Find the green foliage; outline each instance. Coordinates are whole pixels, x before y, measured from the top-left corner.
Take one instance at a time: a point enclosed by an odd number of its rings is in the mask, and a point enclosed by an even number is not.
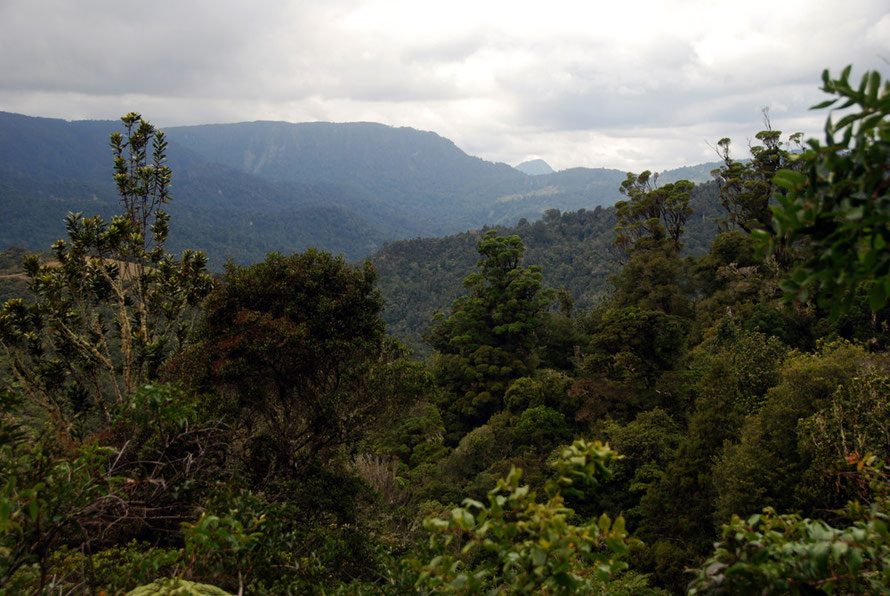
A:
[[[381,292],[386,302],[385,317],[388,331],[401,339],[417,344],[436,310],[444,310],[462,293],[461,280],[473,271],[478,257],[476,246],[486,229],[440,238],[422,238],[392,242],[371,257],[379,273]],[[614,236],[615,208],[598,208],[548,215],[542,220],[531,222],[523,221],[511,228],[499,228],[502,235],[519,235],[526,247],[523,263],[541,266],[543,286],[564,289],[572,296],[576,312],[591,308],[600,302],[610,291],[610,277],[619,270],[615,253],[611,246]],[[697,216],[687,219],[684,236],[684,254],[701,254],[706,253],[717,230],[715,221],[720,211],[716,181],[694,187],[689,201]],[[547,367],[565,369],[560,360],[541,357]]]
[[[134,113],[122,118],[127,135],[112,134],[112,146],[115,157],[115,176],[125,213],[106,223],[101,217],[85,218],[71,214],[65,219],[69,238],[53,244],[54,262],[41,265],[36,255],[25,257],[24,266],[29,288],[37,301],[10,300],[0,308],[0,341],[6,353],[14,384],[52,417],[61,432],[83,434],[84,418],[97,413],[105,424],[110,422],[110,406],[118,405],[140,385],[158,378],[162,366],[186,343],[191,326],[190,313],[211,289],[212,281],[205,271],[206,258],[199,252],[186,251],[178,262],[164,250],[169,218],[160,207],[169,200],[170,170],[164,165],[166,144],[163,134]]]
[[[271,253],[264,262],[246,268],[230,264],[219,290],[210,297],[199,344],[179,366],[195,382],[217,388],[228,399],[220,405],[233,424],[244,425],[252,437],[246,448],[256,454],[252,472],[260,479],[279,475],[290,479],[331,447],[355,436],[360,426],[370,420],[392,395],[381,395],[367,378],[384,354],[383,323],[379,316],[382,303],[374,284],[375,274],[372,265],[350,266],[342,258],[312,249],[287,257]],[[381,389],[391,382],[388,362],[380,362]]]
[[[574,380],[564,373],[548,369],[539,369],[533,377],[525,377],[515,380],[508,389],[505,395],[505,405],[508,410],[514,413],[519,414],[529,408],[541,407],[545,406],[561,413],[568,417],[572,417],[579,408],[581,401],[575,396],[569,395]]]
[[[839,387],[850,384],[854,378],[878,363],[861,348],[843,343],[823,347],[821,354],[800,355],[786,362],[781,372],[781,382],[770,390],[759,410],[745,420],[737,443],[725,446],[714,465],[714,484],[718,493],[716,501],[716,520],[723,523],[734,513],[749,515],[768,505],[779,510],[794,510],[802,508],[807,512],[844,503],[833,491],[815,491],[804,482],[804,476],[811,464],[811,455],[799,446],[805,441],[799,433],[799,421],[808,418],[824,408],[830,410],[841,405],[833,402]],[[821,440],[838,441],[841,437],[825,437]]]
[[[584,360],[584,370],[589,374],[606,376],[611,379],[640,384],[647,387],[653,386],[659,375],[675,366],[685,352],[685,338],[689,323],[683,319],[663,312],[646,310],[636,307],[609,308],[599,313],[599,319],[593,328],[587,355]]]
[[[609,474],[607,466],[616,456],[615,452],[599,443],[577,441],[563,451],[555,464],[556,476],[547,486],[548,501],[538,503],[528,486],[520,485],[521,471],[515,468],[489,492],[487,504],[471,500],[465,500],[465,507],[453,509],[448,517],[427,519],[424,524],[430,533],[430,559],[410,559],[406,561],[417,575],[416,587],[424,592],[458,593],[530,594],[541,592],[563,594],[590,591],[596,581],[609,581],[628,566],[618,558],[627,553],[628,543],[622,517],[613,521],[605,515],[581,525],[570,524],[573,511],[565,506],[563,493],[578,492],[579,488],[596,484]]]
[[[374,443],[375,450],[398,458],[412,467],[435,460],[444,453],[445,449],[442,444],[445,427],[438,410],[433,404],[421,403],[409,411],[400,419],[396,425],[383,430]]]
[[[739,443],[727,446],[714,467],[715,483],[719,491],[718,518],[726,519],[730,511],[752,511],[764,505],[771,506],[745,520],[733,515],[711,558],[706,561],[690,587],[690,593],[888,593],[890,554],[888,546],[886,464],[887,445],[887,380],[885,356],[870,356],[860,347],[839,343],[825,347],[820,354],[798,356],[788,362],[779,385],[772,389],[760,410],[745,421]],[[769,240],[776,254],[800,244],[806,256],[782,285],[786,298],[804,303],[812,297],[835,317],[849,311],[861,284],[867,284],[873,312],[885,305],[887,294],[886,223],[888,113],[890,84],[882,83],[879,73],[867,73],[856,90],[849,84],[849,66],[836,81],[823,72],[823,90],[837,96],[815,107],[823,108],[838,104],[847,113],[835,124],[830,116],[826,124],[826,146],[813,139],[792,169],[780,169],[769,181],[778,187],[773,212],[777,234]],[[843,511],[834,511],[838,523],[775,513],[777,509],[803,509],[804,515],[823,512],[845,497],[873,499],[869,507],[852,500]],[[859,475],[843,472],[843,461],[857,464]],[[874,448],[882,455],[861,455],[861,450]],[[868,483],[871,495],[862,491]]]
[[[615,204],[615,212],[619,222],[615,229],[616,238],[613,244],[623,249],[628,253],[632,253],[638,240],[647,236],[656,239],[667,238],[676,252],[681,248],[680,238],[684,231],[685,222],[694,211],[689,205],[694,184],[685,179],[657,187],[658,174],[653,175],[647,170],[638,175],[628,173],[626,180],[621,183],[620,193],[628,197],[628,201],[620,201]]]
[[[480,270],[466,277],[463,284],[469,293],[453,302],[451,315],[447,318],[439,316],[435,325],[427,332],[426,339],[438,353],[435,363],[437,378],[455,398],[448,407],[458,432],[469,430],[470,425],[483,422],[503,407],[503,396],[511,382],[532,372],[538,366],[537,339],[542,323],[542,314],[554,299],[554,291],[542,288],[540,268],[519,266],[525,247],[518,236],[502,237],[492,230],[478,244],[479,260],[477,265]]]
[[[181,392],[167,386],[148,386],[127,397],[123,406],[113,412],[113,424],[100,435],[107,446],[100,446],[95,439],[76,446],[58,440],[54,433],[12,422],[5,423],[0,464],[0,579],[19,590],[51,586],[61,590],[80,585],[126,589],[175,568],[180,556],[174,545],[181,521],[193,519],[196,495],[201,493],[207,477],[218,473],[217,462],[223,451],[219,425],[198,420],[194,406]],[[3,420],[16,421],[21,405],[7,402]],[[137,537],[149,537],[153,544],[132,544],[122,549],[115,547]]]
[[[886,364],[869,363],[852,379],[840,381],[830,400],[817,412],[798,423],[799,450],[806,455],[810,463],[797,491],[803,500],[821,504],[846,498],[868,499],[867,488],[848,473],[848,462],[860,459],[864,454],[871,453],[885,462],[890,458],[890,379],[886,375]]]
[[[122,513],[121,501],[125,494],[123,489],[124,479],[109,472],[114,450],[87,443],[70,454],[54,451],[45,437],[34,440],[18,437],[16,441],[4,444],[0,454],[0,583],[12,594],[31,589],[43,590],[50,581],[50,560],[55,549],[70,540],[82,542],[88,550],[92,542],[100,540],[99,530],[105,525],[103,518],[116,517]]]
[[[779,382],[782,368],[788,349],[777,337],[757,331],[747,330],[739,325],[747,325],[749,321],[740,322],[733,318],[728,317],[721,320],[716,329],[716,336],[702,343],[699,366],[708,366],[713,371],[719,370],[723,376],[721,381],[727,391],[721,392],[728,397],[723,404],[735,411],[744,414],[755,413],[764,403],[768,390]]]
[[[572,432],[567,422],[564,414],[546,406],[541,405],[527,409],[520,415],[514,430],[515,440],[521,444],[532,445],[542,449],[566,442],[571,438]]]
[[[768,288],[767,276],[770,271],[755,257],[755,242],[750,236],[738,230],[734,230],[716,235],[708,253],[690,262],[688,268],[694,290],[700,297],[696,304],[697,316],[705,324],[714,322],[725,314],[727,307],[738,309],[740,303],[759,300]]]
[[[443,467],[450,477],[459,482],[472,478],[493,464],[505,458],[509,455],[512,445],[514,419],[502,412],[491,417],[487,423],[477,427],[462,437],[460,441],[453,451],[443,463]]]
[[[854,462],[870,484],[875,499],[869,506],[850,502],[842,513],[849,525],[837,528],[821,520],[804,518],[798,515],[780,515],[769,507],[745,520],[736,516],[724,528],[713,555],[702,566],[690,586],[689,594],[759,593],[764,594],[808,594],[813,593],[864,594],[887,594],[890,583],[890,532],[887,525],[888,497],[886,469],[873,455]]]
[[[117,594],[151,581],[156,578],[176,573],[181,556],[180,549],[154,547],[150,543],[134,540],[125,544],[113,545],[94,552],[70,547],[63,545],[50,556],[51,582],[48,588],[56,591],[74,590],[85,584],[96,590]]]
[[[629,448],[629,463],[640,463],[633,471],[639,493],[634,499],[623,493],[616,496],[617,503],[626,503],[629,519],[637,522],[636,535],[648,544],[638,555],[644,570],[651,572],[657,583],[678,592],[688,581],[683,568],[711,551],[714,538],[714,504],[718,496],[713,477],[718,471],[713,462],[726,442],[736,440],[746,416],[762,402],[764,392],[779,379],[785,348],[775,340],[761,334],[741,331],[731,319],[720,327],[716,337],[697,348],[683,382],[691,387],[688,395],[694,399],[691,409],[677,408],[677,422],[687,418],[680,437],[647,431],[646,417],[637,417],[641,422],[614,436],[614,440]],[[675,446],[669,453],[639,456],[637,441],[646,437],[650,440],[672,441]],[[625,435],[632,427],[642,434],[639,438],[629,439]],[[629,472],[620,465],[618,480],[626,482]]]
[[[662,409],[656,408],[639,414],[630,422],[624,425],[610,420],[604,427],[604,432],[610,443],[623,457],[612,465],[613,479],[594,494],[578,502],[575,508],[588,512],[591,506],[615,515],[622,512],[629,522],[638,521],[642,515],[639,505],[641,499],[662,480],[678,446],[683,436],[683,427]]]
[[[725,229],[737,226],[748,233],[769,228],[772,218],[770,202],[774,194],[773,178],[780,169],[792,167],[792,154],[783,146],[800,144],[801,133],[792,134],[786,144],[781,141],[781,131],[776,131],[771,128],[767,110],[763,110],[766,129],[757,133],[754,137],[763,144],[750,146],[751,159],[743,161],[733,160],[730,156],[730,138],[723,138],[717,143],[718,153],[725,164],[713,172],[720,181],[720,200],[729,217],[721,222],[721,227]]]
[[[673,315],[687,317],[692,309],[682,287],[683,275],[683,264],[676,249],[668,241],[642,237],[635,245],[635,249],[620,272],[611,278],[615,291],[612,297],[612,305],[619,307],[633,307],[649,311],[658,311]]]
[[[799,168],[778,170],[773,182],[786,193],[777,197],[779,204],[773,211],[776,233],[769,242],[774,249],[803,240],[808,241],[808,252],[805,259],[796,265],[789,279],[782,286],[787,298],[803,302],[812,297],[835,316],[849,309],[858,283],[868,283],[870,307],[874,311],[880,310],[890,296],[890,233],[886,224],[890,217],[890,187],[887,176],[890,146],[890,81],[883,82],[878,72],[865,72],[858,87],[853,87],[849,80],[851,69],[848,65],[837,79],[832,79],[827,70],[823,74],[823,91],[836,97],[813,107],[846,110],[837,122],[829,115],[825,127],[825,145],[814,139],[807,140],[807,149],[798,159]]]
[[[200,581],[207,581],[230,591],[262,594],[303,593],[331,586],[350,579],[371,580],[378,572],[378,556],[370,539],[356,524],[351,512],[336,512],[337,505],[348,508],[354,499],[347,495],[358,483],[341,472],[329,470],[315,470],[306,474],[303,482],[290,484],[290,498],[273,500],[266,495],[220,485],[207,501],[204,513],[197,519],[183,526],[184,544],[179,562],[180,575]]]

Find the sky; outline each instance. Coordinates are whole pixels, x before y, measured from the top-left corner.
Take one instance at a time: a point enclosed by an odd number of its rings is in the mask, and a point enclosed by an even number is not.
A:
[[[157,126],[266,120],[351,122],[368,121],[433,131],[452,140],[468,154],[513,165],[540,157],[557,170],[579,166],[655,171],[716,160],[715,143],[730,136],[736,157],[745,157],[749,140],[763,127],[762,108],[768,108],[773,129],[819,137],[827,113],[807,109],[825,98],[819,89],[823,68],[836,73],[852,63],[856,80],[867,69],[890,74],[890,2],[886,0],[613,0],[607,1],[439,0],[151,0],[0,0],[0,111],[68,119],[114,119],[135,110]]]

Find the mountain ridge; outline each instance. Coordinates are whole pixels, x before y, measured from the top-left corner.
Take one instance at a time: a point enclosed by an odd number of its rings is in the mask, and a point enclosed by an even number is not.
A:
[[[174,173],[173,186],[171,248],[205,248],[215,269],[230,258],[244,264],[260,260],[270,251],[291,252],[314,246],[357,260],[371,254],[389,240],[454,234],[488,225],[511,226],[524,219],[537,220],[550,209],[573,210],[611,205],[621,197],[617,189],[626,174],[620,170],[577,168],[531,177],[503,163],[494,163],[465,153],[452,141],[433,132],[369,122],[354,123],[257,121],[253,122],[167,127],[168,162]],[[69,210],[108,216],[119,211],[113,182],[109,133],[122,130],[119,122],[99,120],[70,121],[0,112],[0,203],[8,222],[0,231],[0,246],[20,245],[32,249],[45,249],[53,239],[64,236],[63,218]],[[252,221],[252,231],[241,228]]]

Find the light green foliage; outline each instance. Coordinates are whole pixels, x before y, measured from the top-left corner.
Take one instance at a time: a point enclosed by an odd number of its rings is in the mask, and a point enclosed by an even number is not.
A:
[[[580,400],[575,396],[568,395],[574,380],[567,375],[550,369],[539,369],[533,377],[525,377],[515,380],[508,389],[505,395],[505,404],[508,410],[518,414],[529,408],[541,406],[546,406],[560,412],[569,418],[574,415],[580,405]]]
[[[177,261],[163,250],[168,231],[168,217],[160,207],[169,200],[170,170],[164,165],[166,142],[162,133],[133,113],[122,118],[127,133],[111,135],[115,160],[115,176],[125,213],[106,222],[99,217],[67,216],[68,241],[60,240],[53,245],[54,263],[40,265],[37,256],[26,257],[24,265],[30,291],[37,297],[33,304],[14,299],[0,307],[0,342],[8,358],[13,384],[47,412],[62,432],[70,433],[73,422],[80,426],[90,414],[99,414],[103,423],[110,423],[110,407],[121,402],[140,385],[157,378],[161,367],[186,343],[190,329],[190,314],[210,290],[213,282],[205,270],[206,259],[202,253],[188,251]]]
[[[508,456],[512,445],[514,419],[505,413],[499,413],[491,417],[487,423],[477,427],[462,437],[455,449],[443,463],[445,469],[454,480],[459,482],[472,477],[486,469],[494,463]]]
[[[75,586],[87,585],[101,593],[102,589],[109,594],[119,594],[160,577],[165,577],[176,573],[181,557],[181,549],[154,547],[143,541],[133,540],[125,544],[114,545],[95,552],[62,546],[53,552],[50,558],[51,582],[47,587],[49,591],[57,591],[76,590]]]
[[[431,533],[429,547],[431,558],[422,560],[411,559],[406,561],[417,574],[416,587],[423,593],[460,593],[525,594],[542,593],[565,594],[591,592],[595,582],[609,580],[628,567],[619,557],[627,553],[628,541],[622,517],[613,521],[605,515],[581,525],[569,523],[574,512],[565,506],[563,493],[575,493],[608,477],[608,463],[617,456],[608,446],[578,440],[563,451],[555,464],[557,476],[547,484],[547,501],[538,503],[528,486],[520,485],[521,471],[515,468],[489,492],[487,504],[467,499],[461,508],[454,508],[447,518],[432,518],[425,521],[425,526]]]
[[[686,262],[691,288],[695,296],[695,312],[696,326],[704,331],[729,313],[748,324],[748,318],[753,310],[759,308],[763,314],[767,312],[768,306],[778,294],[778,268],[773,261],[764,262],[755,256],[756,243],[753,238],[737,229],[719,234],[714,240],[709,253]],[[783,337],[787,336],[782,327],[780,318],[777,325],[769,325],[759,330]]]
[[[256,594],[306,593],[329,586],[344,578],[368,580],[377,574],[377,557],[367,537],[347,513],[334,511],[336,505],[324,501],[349,501],[348,492],[361,483],[332,472],[323,477],[321,473],[314,478],[304,478],[304,486],[294,485],[290,500],[222,485],[204,502],[204,513],[196,520],[183,524],[183,546],[176,571],[177,575],[200,581],[208,581],[229,591]],[[345,502],[340,507],[349,508],[351,503]]]
[[[270,533],[268,528],[264,527],[267,513],[275,516],[275,509],[267,506],[260,497],[247,496],[239,499],[238,506],[218,515],[206,512],[194,522],[184,524],[183,529],[185,545],[183,552],[183,562],[190,573],[208,574],[220,579],[224,577],[234,584],[234,575],[240,584],[247,578],[242,575],[256,565],[255,556],[271,555],[264,548],[272,541],[279,547],[286,547],[288,543],[286,534],[280,532]]]
[[[461,434],[503,408],[503,395],[514,379],[529,375],[539,364],[537,341],[543,313],[554,300],[553,291],[542,288],[540,267],[523,268],[520,264],[525,248],[518,236],[502,237],[492,230],[478,244],[479,258],[478,271],[464,278],[464,285],[469,293],[453,302],[451,315],[447,318],[440,316],[424,337],[438,353],[435,363],[437,378],[454,396],[454,401],[448,406],[457,434]]]
[[[126,596],[232,596],[229,592],[208,584],[203,584],[176,578],[156,580],[150,584],[138,587],[128,592]]]
[[[50,580],[50,558],[53,551],[68,540],[82,541],[87,545],[99,537],[90,535],[87,529],[97,524],[101,516],[118,517],[123,511],[123,478],[108,471],[114,454],[112,449],[86,444],[70,455],[54,451],[44,436],[36,440],[20,435],[0,447],[0,566],[0,586],[5,586],[9,595],[32,589],[44,589]]]
[[[705,341],[700,345],[698,359],[695,365],[721,371],[722,377],[720,381],[724,386],[723,394],[729,398],[723,405],[745,415],[756,412],[764,402],[768,390],[779,382],[781,369],[788,349],[777,337],[756,331],[746,330],[740,326],[748,322],[726,317],[717,324],[715,336]]]
[[[830,525],[822,520],[803,518],[798,515],[780,515],[769,507],[745,520],[735,515],[723,529],[722,537],[713,554],[701,567],[696,578],[690,585],[689,594],[809,594],[816,593],[839,594],[890,594],[890,532],[887,521],[890,510],[886,469],[877,457],[868,456],[853,462],[870,485],[873,495],[871,505],[850,502],[842,513],[847,525],[842,527]]]
[[[848,461],[860,459],[865,453],[871,453],[885,461],[890,460],[890,379],[887,375],[887,367],[885,362],[882,366],[867,365],[852,379],[840,380],[837,388],[829,401],[818,411],[798,424],[799,450],[808,456],[810,463],[798,491],[802,495],[814,495],[805,500],[824,502],[826,497],[868,499],[866,488],[848,473]]]
[[[191,498],[209,475],[219,471],[215,466],[222,451],[220,428],[197,420],[193,401],[169,386],[147,386],[125,398],[125,403],[112,413],[113,425],[103,431],[102,440],[113,446],[100,446],[95,439],[72,447],[51,434],[10,422],[2,426],[0,456],[0,583],[18,587],[13,591],[42,588],[65,590],[77,585],[122,589],[157,576],[157,570],[173,568],[179,561],[179,552],[135,544],[123,550],[108,547],[125,543],[135,535],[165,534],[178,532],[180,523],[195,515]],[[15,421],[19,405],[4,402],[3,420]]]
[[[773,182],[787,193],[777,197],[779,204],[774,210],[775,233],[770,242],[773,248],[789,245],[804,239],[810,244],[807,258],[795,266],[790,278],[783,285],[787,298],[805,302],[813,295],[819,304],[836,315],[849,309],[858,283],[868,283],[871,309],[878,311],[890,295],[890,230],[886,224],[890,219],[890,185],[886,174],[890,160],[890,81],[882,81],[879,72],[865,72],[857,88],[849,82],[851,67],[846,67],[838,79],[832,79],[827,70],[823,73],[823,91],[836,97],[813,107],[843,110],[837,122],[829,115],[825,127],[825,145],[814,139],[807,140],[807,150],[797,159],[801,169],[778,171]]]

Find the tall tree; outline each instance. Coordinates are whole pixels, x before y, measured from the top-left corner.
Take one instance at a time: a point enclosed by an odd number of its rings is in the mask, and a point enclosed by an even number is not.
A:
[[[773,178],[780,169],[792,167],[792,156],[787,147],[799,147],[802,133],[792,134],[785,143],[781,139],[782,132],[772,129],[766,108],[764,114],[765,129],[757,133],[755,137],[761,144],[754,144],[749,147],[751,159],[742,161],[734,160],[730,154],[731,139],[723,138],[717,144],[717,152],[723,162],[722,166],[713,172],[720,182],[720,200],[728,215],[727,219],[720,222],[722,229],[730,229],[737,226],[748,233],[757,230],[765,230],[770,227],[772,218],[770,202],[777,188],[773,185]]]
[[[312,248],[303,253],[286,257],[271,253],[264,262],[247,267],[230,264],[220,288],[210,297],[200,341],[191,354],[201,366],[198,378],[220,391],[234,423],[246,431],[248,455],[261,478],[278,474],[286,479],[295,477],[358,429],[364,418],[393,396],[374,393],[369,372],[384,352],[384,325],[380,315],[383,304],[375,284],[376,274],[370,263],[351,267],[341,258]]]
[[[628,172],[626,180],[621,183],[620,192],[629,198],[616,203],[615,208],[619,222],[616,228],[616,237],[614,244],[627,252],[631,252],[637,241],[644,237],[661,238],[668,238],[675,249],[679,250],[681,246],[680,238],[683,233],[686,220],[693,213],[689,203],[694,184],[685,179],[659,187],[657,183],[658,174],[653,174],[647,170],[638,175]]]
[[[187,251],[178,260],[164,250],[170,219],[161,207],[170,200],[171,171],[165,164],[165,135],[134,112],[122,117],[125,134],[111,134],[115,179],[125,212],[106,223],[101,217],[82,218],[78,213],[67,216],[68,239],[53,244],[54,262],[41,266],[36,256],[25,258],[24,269],[36,301],[9,300],[0,310],[0,341],[6,353],[14,384],[48,412],[62,430],[91,412],[99,412],[106,423],[111,422],[110,407],[117,404],[143,384],[158,378],[160,367],[187,342],[195,307],[213,287],[202,252]]]
[[[446,317],[439,315],[424,338],[437,351],[435,362],[437,376],[455,398],[448,408],[459,435],[485,420],[503,407],[503,395],[512,380],[528,375],[538,364],[538,334],[542,325],[542,313],[555,301],[553,290],[543,288],[539,266],[524,267],[520,265],[525,248],[519,236],[500,236],[491,229],[478,244],[478,271],[467,276],[463,283],[469,293],[453,302],[451,315]]]

